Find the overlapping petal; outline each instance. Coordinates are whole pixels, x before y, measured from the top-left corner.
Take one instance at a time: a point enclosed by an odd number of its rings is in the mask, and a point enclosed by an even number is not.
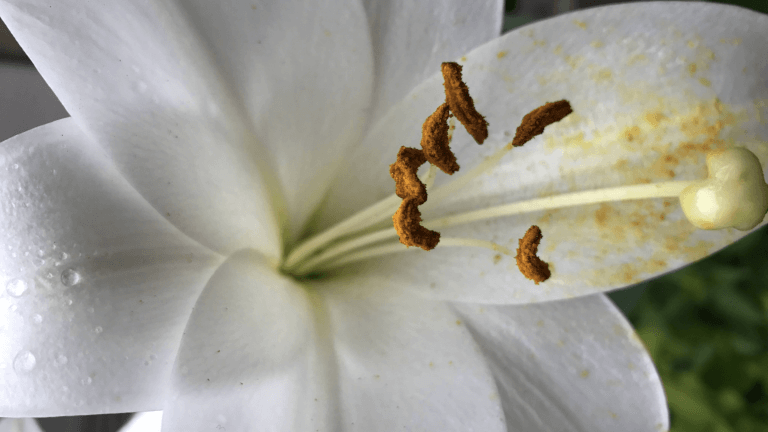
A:
[[[768,91],[766,84],[768,17],[732,6],[696,3],[647,3],[612,6],[567,14],[516,30],[467,54],[463,75],[478,108],[490,122],[490,138],[479,148],[458,124],[452,145],[462,169],[458,177],[511,140],[523,114],[544,103],[565,98],[571,102],[575,113],[547,129],[543,136],[509,152],[500,165],[442,203],[422,205],[425,222],[436,216],[569,192],[662,181],[706,178],[705,154],[708,150],[737,145],[748,147],[768,168],[768,127],[759,120],[764,118]],[[380,260],[364,268],[385,277],[400,272],[406,279],[422,281],[416,290],[443,298],[487,303],[523,303],[583,295],[628,285],[677,268],[712,253],[746,234],[738,230],[701,231],[686,220],[676,198],[617,202],[530,213],[439,230],[446,236],[492,240],[515,251],[528,226],[538,225],[544,234],[539,255],[552,264],[552,278],[539,287],[521,276],[513,259],[490,251],[459,249],[408,252]],[[400,145],[419,142],[422,121],[443,101],[442,77],[433,76],[395,107],[372,132],[350,162],[324,213],[323,221],[332,221],[393,192],[394,186],[387,169]],[[450,177],[438,175],[436,188],[450,181]]]
[[[13,0],[0,2],[0,15],[72,117],[87,135],[103,146],[126,178],[160,213],[185,233],[218,252],[229,253],[243,247],[252,247],[276,258],[281,247],[275,205],[277,192],[266,151],[253,131],[237,96],[240,91],[217,65],[211,46],[212,41],[194,27],[178,2],[130,1],[112,0],[99,2],[63,1],[45,3],[29,0]],[[227,22],[214,22],[216,28],[226,28]]]
[[[312,286],[319,293],[327,310],[337,360],[340,404],[343,431],[440,430],[506,431],[499,391],[481,351],[467,328],[446,303],[420,299],[401,294],[389,283],[370,284],[352,279],[338,279]]]
[[[0,419],[0,432],[43,432],[41,428],[33,418],[16,418],[12,419]]]
[[[409,0],[365,0],[364,5],[371,34],[375,67],[375,76],[373,105],[370,110],[372,124],[390,108],[408,94],[412,89],[439,70],[441,62],[451,60],[500,35],[503,16],[504,2],[499,0],[476,1],[470,2],[458,0],[431,0],[427,1]]]
[[[134,415],[129,422],[124,425],[120,430],[120,432],[161,432],[162,420],[163,411],[153,411],[151,412],[141,412]]]
[[[517,306],[456,305],[456,309],[480,347],[495,376],[504,409],[508,431],[558,431],[609,432],[621,430],[632,431],[664,431],[669,429],[669,419],[664,392],[652,360],[629,323],[606,296],[599,294],[577,299]]]
[[[321,201],[337,168],[352,145],[359,143],[367,120],[374,75],[370,38],[364,10],[359,0],[324,0],[309,2],[303,0],[265,1],[230,0],[225,2],[196,1],[184,2],[184,7],[192,24],[213,53],[211,60],[220,67],[251,124],[256,138],[269,153],[258,155],[270,161],[280,182],[280,189],[286,203],[292,238],[296,238],[309,215]]]
[[[4,416],[55,416],[160,409],[182,330],[192,305],[221,258],[182,234],[164,219],[122,178],[104,151],[83,134],[72,119],[63,119],[17,136],[0,144],[0,196],[2,200],[0,224],[0,311],[0,405]]]
[[[163,431],[188,431],[202,428],[236,430],[248,430],[257,426],[262,430],[339,430],[334,368],[330,357],[328,328],[317,322],[315,307],[308,293],[293,280],[279,276],[257,252],[241,251],[230,257],[211,278],[196,304],[185,330],[174,368],[171,391],[163,415]]]

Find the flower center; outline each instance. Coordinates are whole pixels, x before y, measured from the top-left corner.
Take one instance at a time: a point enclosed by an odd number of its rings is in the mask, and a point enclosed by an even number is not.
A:
[[[317,275],[353,262],[405,251],[411,246],[417,246],[427,251],[440,247],[481,247],[508,255],[515,255],[510,249],[489,241],[465,238],[447,238],[432,230],[522,213],[614,201],[678,197],[685,215],[692,224],[701,229],[721,229],[731,227],[744,231],[751,230],[763,220],[768,210],[768,189],[759,160],[748,149],[737,147],[710,152],[707,156],[708,178],[694,181],[678,181],[633,185],[563,194],[479,209],[422,221],[419,205],[432,206],[460,190],[472,180],[492,170],[511,149],[521,146],[544,131],[547,126],[562,119],[572,112],[569,102],[564,100],[543,105],[524,116],[513,140],[462,176],[434,190],[433,186],[437,167],[450,176],[460,169],[456,159],[449,147],[451,136],[448,119],[454,115],[479,145],[488,137],[488,122],[476,111],[468,89],[461,76],[461,66],[455,63],[443,63],[442,70],[445,83],[446,101],[423,123],[421,149],[401,147],[395,163],[390,166],[390,173],[396,184],[395,193],[298,245],[286,258],[281,268],[284,273],[299,277]],[[532,225],[520,240],[516,256],[519,271],[537,284],[550,278],[549,266],[536,255],[542,233],[538,226]],[[430,163],[429,170],[420,177],[415,172],[426,162]],[[391,217],[394,227],[384,227]]]

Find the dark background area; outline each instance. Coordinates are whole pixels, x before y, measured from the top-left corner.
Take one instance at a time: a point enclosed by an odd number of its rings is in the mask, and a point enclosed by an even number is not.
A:
[[[610,294],[611,298],[627,315],[648,348],[660,373],[669,401],[673,432],[755,432],[768,430],[768,290],[764,289],[768,280],[768,227],[763,227],[735,244],[706,259],[681,270]],[[5,27],[0,24],[0,100],[25,100],[11,108],[0,103],[0,140],[67,115],[40,77],[29,72],[34,67]],[[508,0],[506,5],[505,32],[522,25],[568,11],[621,2],[606,0]],[[115,432],[128,420],[131,414],[116,414],[38,419],[38,423],[46,432]],[[768,14],[768,1],[764,0],[716,1],[736,5]]]

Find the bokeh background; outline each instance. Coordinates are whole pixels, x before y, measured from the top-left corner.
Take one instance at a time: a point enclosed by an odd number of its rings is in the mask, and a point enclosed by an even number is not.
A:
[[[671,432],[768,432],[768,288],[768,235],[768,226],[763,228],[708,258],[679,271],[609,294],[631,321],[650,352],[663,381],[671,413]],[[17,134],[68,115],[6,28],[0,22],[0,142]],[[535,21],[573,10],[621,2],[608,0],[507,0],[504,32]],[[130,419],[131,414],[104,415],[36,419],[45,432],[115,432]],[[717,2],[737,5],[768,14],[768,0],[722,0]]]

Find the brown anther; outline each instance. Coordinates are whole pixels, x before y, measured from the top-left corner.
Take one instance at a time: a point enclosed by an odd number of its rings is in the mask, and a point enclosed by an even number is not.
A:
[[[407,246],[417,246],[428,251],[435,248],[439,242],[440,236],[439,232],[432,231],[420,225],[421,219],[421,214],[418,208],[419,202],[414,198],[405,198],[402,202],[399,208],[393,217],[394,226],[399,236],[400,242]]]
[[[396,195],[401,198],[414,198],[419,205],[424,203],[427,198],[426,186],[420,180],[417,175],[417,171],[420,166],[426,162],[424,151],[416,149],[402,146],[397,155],[397,161],[390,165],[390,174],[396,183]]]
[[[443,76],[447,103],[451,111],[464,126],[469,134],[473,137],[478,144],[482,144],[488,136],[488,123],[483,116],[476,111],[473,100],[469,94],[468,88],[462,80],[462,66],[454,62],[443,62],[441,68]]]
[[[450,149],[449,145],[450,141],[448,132],[449,128],[447,121],[450,115],[448,104],[444,103],[431,115],[425,121],[422,128],[422,135],[421,144],[426,160],[440,169],[447,174],[451,175],[460,169],[456,157]]]
[[[547,103],[535,109],[524,116],[519,127],[517,129],[511,145],[513,147],[521,146],[536,136],[543,133],[546,126],[561,120],[572,112],[572,108],[567,100]]]
[[[539,227],[533,224],[527,231],[523,238],[519,240],[519,247],[517,251],[516,259],[518,267],[522,274],[527,278],[534,281],[536,285],[548,279],[551,275],[548,264],[540,259],[536,255],[538,246],[543,236]]]

